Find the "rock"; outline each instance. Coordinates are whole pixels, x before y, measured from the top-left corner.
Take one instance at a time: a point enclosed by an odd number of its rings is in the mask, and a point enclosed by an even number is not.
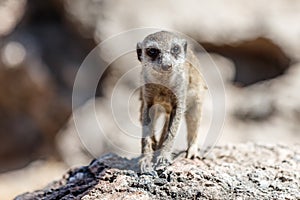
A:
[[[210,52],[217,53],[230,59],[234,62],[235,68],[236,68],[235,75],[232,80],[236,85],[241,86],[245,86],[250,85],[255,83],[273,78],[283,74],[290,66],[291,60],[276,43],[276,42],[269,39],[263,38],[257,38],[255,39],[231,44],[227,45],[216,45],[212,43],[202,43],[202,44],[206,51]]]
[[[63,0],[67,12],[72,21],[78,24],[78,30],[84,29],[98,41],[102,41],[113,35],[118,34],[129,29],[144,27],[155,27],[180,31],[192,37],[199,42],[208,42],[216,44],[223,44],[234,43],[253,39],[259,36],[266,36],[271,39],[282,45],[291,56],[299,58],[299,41],[298,32],[300,27],[298,22],[300,17],[299,13],[300,3],[297,1],[288,1],[280,0],[273,4],[269,4],[267,0],[255,0],[250,2],[244,1],[234,0],[229,4],[217,2],[219,1],[192,0],[188,2],[184,2],[179,0],[162,3],[158,0],[155,0],[147,3],[136,0],[130,1],[121,1],[117,0],[105,1],[97,1],[89,0],[85,1],[75,0]]]
[[[174,163],[162,171],[158,171],[157,175],[152,175],[140,174],[138,170],[138,158],[128,159],[120,157],[114,154],[108,154],[93,161],[90,165],[70,170],[63,178],[50,184],[44,189],[30,193],[23,194],[15,198],[16,200],[37,199],[68,199],[72,198],[89,200],[92,199],[207,199],[300,199],[300,163],[298,158],[300,154],[300,144],[287,146],[279,145],[268,145],[248,143],[246,144],[219,146],[214,148],[210,153],[211,156],[201,160],[191,160],[184,158],[183,154],[176,153]],[[283,153],[284,157],[280,156]]]
[[[0,6],[0,18],[2,19],[0,23],[0,37],[5,36],[11,32],[15,27],[21,19],[25,11],[26,7],[26,0],[2,0]]]

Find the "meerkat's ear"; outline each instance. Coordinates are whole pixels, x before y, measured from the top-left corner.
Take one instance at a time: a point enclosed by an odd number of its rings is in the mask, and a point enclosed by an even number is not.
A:
[[[139,61],[141,62],[142,60],[141,56],[142,58],[142,46],[140,42],[138,42],[136,48],[137,56]]]

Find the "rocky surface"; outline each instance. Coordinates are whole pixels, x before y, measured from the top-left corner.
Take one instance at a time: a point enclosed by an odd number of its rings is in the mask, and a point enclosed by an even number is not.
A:
[[[177,153],[173,164],[165,169],[157,172],[157,175],[147,175],[138,173],[138,158],[130,159],[122,158],[114,154],[108,154],[98,159],[93,161],[90,165],[70,170],[61,180],[53,182],[43,189],[32,193],[26,193],[15,198],[16,200],[35,199],[106,199],[300,199],[300,145],[285,146],[281,145],[267,145],[248,143],[247,144],[220,146],[213,149],[205,159],[188,160],[184,158],[183,153]]]

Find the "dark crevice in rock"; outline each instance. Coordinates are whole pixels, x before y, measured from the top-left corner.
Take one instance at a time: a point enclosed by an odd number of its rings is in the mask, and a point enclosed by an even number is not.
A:
[[[210,53],[217,53],[230,59],[234,62],[235,66],[236,73],[233,82],[240,86],[246,86],[262,81],[274,78],[283,74],[289,67],[291,63],[291,58],[288,57],[279,46],[273,43],[270,39],[260,37],[253,40],[249,41],[240,42],[236,44],[229,44],[219,45],[208,43],[202,43],[203,47]]]

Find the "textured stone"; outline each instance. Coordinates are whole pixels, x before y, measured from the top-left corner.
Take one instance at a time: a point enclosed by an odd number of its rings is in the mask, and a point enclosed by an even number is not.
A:
[[[167,167],[155,175],[140,174],[138,170],[138,162],[137,158],[131,159],[122,158],[114,154],[108,154],[94,161],[88,166],[70,170],[61,180],[53,182],[44,189],[30,193],[26,193],[17,197],[16,200],[35,199],[60,199],[81,198],[86,200],[95,199],[300,199],[300,163],[298,159],[300,152],[300,145],[287,146],[277,145],[267,145],[248,143],[247,144],[220,146],[216,147],[210,152],[210,156],[204,159],[189,160],[184,158],[183,154],[176,154],[174,162],[171,166]]]

